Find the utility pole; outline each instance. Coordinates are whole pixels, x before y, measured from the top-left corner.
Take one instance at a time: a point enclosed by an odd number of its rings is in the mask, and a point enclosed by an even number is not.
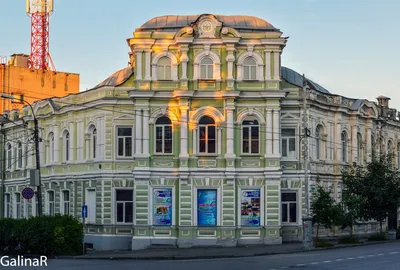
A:
[[[303,100],[303,130],[304,134],[302,139],[303,145],[304,163],[303,161],[304,168],[305,188],[306,210],[306,216],[303,217],[303,244],[304,248],[309,249],[313,249],[312,218],[310,215],[309,189],[308,170],[309,164],[308,151],[308,147],[310,132],[308,126],[307,108],[307,104],[308,92],[309,88],[304,74],[303,75],[303,86],[302,90]]]

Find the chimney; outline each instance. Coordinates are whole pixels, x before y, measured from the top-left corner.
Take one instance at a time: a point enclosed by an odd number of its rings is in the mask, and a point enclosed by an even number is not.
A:
[[[11,116],[12,114],[12,120],[15,121],[19,119],[20,112],[19,109],[15,108],[16,109],[12,109]]]
[[[23,54],[13,54],[8,62],[8,65],[16,67],[23,67],[27,68],[28,66],[29,55]]]
[[[382,96],[382,95],[376,98],[378,100],[378,104],[383,107],[389,107],[389,102],[390,98],[388,97]]]

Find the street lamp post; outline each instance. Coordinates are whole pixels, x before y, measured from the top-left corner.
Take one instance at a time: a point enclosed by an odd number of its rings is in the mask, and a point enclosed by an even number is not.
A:
[[[39,137],[38,122],[33,109],[30,103],[24,100],[20,99],[16,99],[14,96],[2,93],[1,96],[3,98],[12,100],[21,103],[25,103],[30,107],[34,120],[34,133],[35,151],[36,167],[35,174],[34,176],[37,181],[37,190],[38,210],[38,216],[42,216],[42,197],[41,184],[40,163],[39,142]]]

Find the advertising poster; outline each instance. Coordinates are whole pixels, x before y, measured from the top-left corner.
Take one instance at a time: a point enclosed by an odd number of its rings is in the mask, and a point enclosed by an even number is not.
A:
[[[242,190],[241,195],[241,225],[244,226],[260,226],[260,191],[261,190],[258,189],[254,190]]]
[[[197,209],[198,225],[201,226],[216,226],[217,224],[217,190],[198,190],[197,199]]]
[[[155,225],[170,226],[172,225],[172,191],[171,187],[166,189],[154,189],[153,205],[154,211],[153,224]]]

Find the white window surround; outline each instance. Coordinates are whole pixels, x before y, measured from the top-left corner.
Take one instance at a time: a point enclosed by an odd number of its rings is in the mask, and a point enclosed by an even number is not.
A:
[[[18,141],[17,144],[16,154],[17,158],[16,163],[16,168],[18,169],[22,169],[23,165],[23,146],[21,141]]]
[[[70,215],[70,202],[71,204],[70,195],[70,191],[68,190],[61,190],[61,203],[60,207],[63,215]],[[65,195],[66,191],[68,194],[68,200],[65,200]],[[67,205],[67,209],[66,207]]]
[[[154,126],[154,141],[153,139],[154,147],[154,155],[173,155],[174,138],[174,134],[173,130],[174,130],[172,122],[167,116],[162,116],[158,118],[165,117],[169,119],[170,123],[160,124],[157,123],[157,118],[156,123]],[[167,133],[167,131],[170,127],[171,131],[171,152],[167,152],[165,151],[165,147],[167,139],[166,137]],[[161,151],[157,151],[157,129],[161,129]]]
[[[258,117],[253,117],[249,116],[243,120],[241,124],[241,154],[244,155],[260,155],[261,143],[261,127],[260,123],[257,118]],[[252,146],[254,138],[253,139],[252,133],[252,129],[254,129],[256,128],[258,129],[257,140],[258,147],[257,152],[253,153],[252,152]],[[244,138],[244,128],[248,128],[248,152],[243,152]],[[243,121],[252,121],[250,120],[257,121],[257,124],[244,124]]]
[[[71,161],[71,150],[70,152],[71,144],[71,136],[70,132],[66,129],[65,128],[61,134],[63,134],[62,135],[60,139],[62,140],[62,162],[67,162]],[[67,134],[68,136],[68,144],[67,141]],[[67,158],[68,156],[68,160]]]
[[[213,80],[220,81],[221,81],[221,62],[219,57],[215,52],[208,50],[203,50],[196,55],[194,61],[194,67],[193,80],[199,80],[200,78],[200,66],[201,60],[205,57],[209,57],[213,62],[214,67],[213,70]]]
[[[238,200],[237,203],[237,218],[238,222],[237,227],[254,228],[263,227],[265,223],[265,195],[264,191],[265,187],[261,186],[238,186],[237,195]],[[251,190],[258,190],[256,189],[260,190],[260,225],[258,226],[242,226],[241,223],[241,193],[242,191]]]
[[[193,226],[198,226],[198,213],[197,215],[198,208],[198,198],[197,200],[198,194],[198,190],[202,189],[203,190],[217,190],[217,224],[216,226],[221,226],[222,222],[221,221],[222,216],[221,213],[222,213],[221,209],[222,205],[221,200],[222,202],[221,193],[221,187],[219,186],[195,186],[193,189],[193,211],[193,218],[194,218],[193,222]],[[215,227],[213,226],[200,226],[203,228],[211,227]]]
[[[132,125],[116,125],[114,126],[115,138],[115,158],[118,159],[132,159],[134,152],[135,138],[134,129]],[[130,128],[132,132],[131,135],[131,140],[132,138],[131,145],[131,155],[129,156],[125,156],[125,152],[124,150],[124,155],[120,156],[118,154],[118,129],[120,128]]]
[[[262,58],[257,52],[248,51],[243,53],[238,57],[237,64],[237,76],[236,80],[239,81],[243,81],[244,79],[244,67],[243,69],[244,62],[247,58],[251,57],[255,60],[257,64],[256,74],[256,80],[261,81],[265,80],[264,79],[264,62]]]
[[[283,189],[281,188],[279,195],[279,209],[280,207],[279,216],[279,220],[282,226],[287,225],[293,225],[298,224],[296,225],[301,225],[302,217],[302,213],[301,208],[302,202],[300,194],[301,194],[300,190],[298,189]],[[282,205],[281,194],[284,193],[296,193],[296,214],[297,222],[282,222]]]
[[[55,152],[55,137],[53,132],[50,132],[48,135],[48,141],[49,143],[47,147],[47,154],[46,152],[47,158],[47,164],[52,164],[54,162]]]
[[[153,221],[154,216],[154,212],[153,211],[154,207],[153,203],[154,195],[154,189],[166,189],[171,188],[172,190],[172,222],[171,226],[175,226],[176,224],[176,213],[175,209],[176,203],[175,195],[176,190],[175,186],[165,185],[166,186],[160,185],[152,185],[154,186],[149,186],[150,190],[149,203],[149,225],[152,226],[153,226],[154,219]],[[135,208],[136,208],[135,204],[134,207]],[[180,209],[176,210],[179,211],[179,210]]]
[[[131,187],[114,187],[112,193],[112,224],[117,225],[136,225],[136,217],[135,219],[136,211],[136,198],[135,189]],[[128,223],[121,222],[117,222],[117,190],[129,190],[133,192],[133,211],[132,216],[133,214],[132,220],[133,218],[132,222]]]
[[[153,125],[154,127],[154,135],[155,133],[155,124],[158,118],[162,117],[163,116],[167,117],[171,120],[172,126],[172,133],[173,131],[172,138],[172,145],[174,145],[175,141],[174,135],[175,126],[179,124],[181,124],[182,125],[186,123],[180,123],[175,113],[165,108],[161,108],[157,109],[153,112],[152,113],[149,119],[149,125]],[[156,153],[154,149],[154,155],[173,155],[174,149],[173,149],[172,153],[164,154],[160,153]],[[155,136],[154,138],[154,148],[155,146]]]
[[[14,193],[13,208],[13,218],[18,219],[22,218],[22,204],[21,202],[22,198],[21,193],[17,192],[18,193]]]
[[[164,57],[168,57],[170,59],[171,63],[171,79],[174,81],[178,81],[178,62],[176,56],[172,52],[168,51],[164,51],[154,55],[152,61],[152,81],[156,81],[158,80],[157,75],[157,64],[160,58]]]
[[[12,215],[11,210],[11,194],[9,193],[5,193],[4,196],[4,202],[3,200],[4,206],[4,213],[5,217],[11,218]]]
[[[46,214],[50,216],[54,216],[55,214],[55,196],[56,198],[55,191],[53,190],[47,190],[46,193]],[[52,193],[52,199],[50,202],[50,195]],[[51,212],[50,210],[52,210],[52,214]]]
[[[7,160],[5,161],[7,162],[6,171],[11,171],[13,167],[12,148],[12,147],[11,143],[8,143],[6,149],[7,152],[6,153]]]
[[[282,156],[282,160],[289,161],[297,161],[299,156],[298,149],[299,139],[297,135],[298,135],[298,127],[297,125],[293,125],[283,124],[285,125],[281,125],[280,131],[280,135],[281,139],[280,144]],[[282,139],[287,138],[294,138],[292,137],[286,137],[282,136],[282,130],[284,129],[294,129],[295,133],[294,140],[295,138],[295,157],[285,156],[283,155],[282,144]],[[289,148],[289,144],[287,144],[287,148]]]

